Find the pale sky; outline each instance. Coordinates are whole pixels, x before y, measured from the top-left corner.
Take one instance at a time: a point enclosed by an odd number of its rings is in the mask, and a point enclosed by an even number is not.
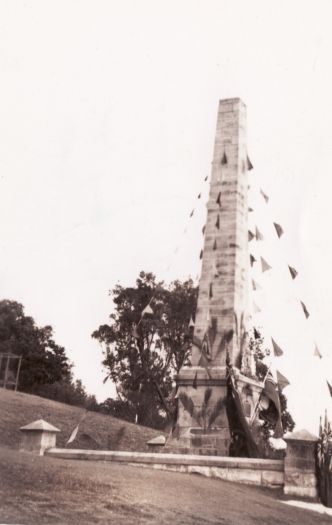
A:
[[[332,336],[331,323],[332,281],[331,191],[332,187],[332,62],[331,1],[220,0],[58,1],[1,0],[0,5],[0,275],[1,297],[21,302],[39,325],[52,324],[57,342],[64,345],[75,366],[75,374],[100,401],[113,392],[110,384],[102,385],[101,349],[89,334],[107,319],[113,304],[107,292],[117,283],[132,285],[140,270],[153,271],[160,280],[193,277],[200,271],[201,228],[205,218],[208,185],[202,181],[210,171],[219,98],[240,97],[248,107],[248,151],[255,169],[250,172],[250,204],[255,210],[249,220],[263,232],[266,240],[251,249],[259,251],[274,269],[260,277],[257,267],[254,273],[265,289],[255,295],[255,301],[263,310],[254,321],[263,328],[268,343],[271,334],[286,352],[277,362],[278,369],[293,382],[286,392],[297,427],[317,431],[319,414],[332,405],[324,381],[327,376],[332,383]],[[279,242],[271,226],[273,220],[281,224],[286,232]],[[192,220],[187,223],[189,214],[202,187],[204,192]],[[299,277],[293,283],[287,272],[287,262],[299,270]],[[302,298],[311,314],[307,322],[297,300]],[[324,359],[313,358],[313,341],[317,342]],[[261,186],[271,198],[267,206],[258,191]],[[188,235],[181,234],[188,223]]]

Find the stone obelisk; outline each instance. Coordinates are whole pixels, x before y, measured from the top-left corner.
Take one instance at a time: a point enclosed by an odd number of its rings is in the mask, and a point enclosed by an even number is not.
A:
[[[207,213],[202,256],[202,266],[192,348],[191,366],[182,368],[177,378],[178,394],[182,393],[194,403],[196,416],[201,410],[201,419],[197,421],[179,399],[178,414],[178,428],[179,434],[178,445],[180,449],[193,449],[193,452],[212,453],[228,455],[230,440],[229,424],[225,408],[221,409],[214,421],[208,422],[214,407],[226,396],[226,355],[228,354],[236,376],[238,388],[245,408],[245,414],[249,421],[262,387],[254,378],[253,359],[248,353],[246,338],[248,310],[248,278],[249,264],[248,241],[248,171],[251,167],[247,152],[246,137],[246,106],[239,98],[222,100],[219,103]],[[207,405],[203,407],[207,389],[211,389],[212,393]]]

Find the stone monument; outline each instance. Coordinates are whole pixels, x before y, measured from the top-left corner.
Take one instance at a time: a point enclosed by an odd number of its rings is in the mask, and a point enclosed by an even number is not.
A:
[[[248,172],[252,167],[247,153],[246,134],[246,106],[239,98],[222,100],[219,103],[206,222],[204,234],[204,247],[201,254],[202,264],[192,350],[191,366],[182,368],[177,378],[179,397],[184,394],[195,408],[195,413],[202,412],[199,422],[179,399],[178,408],[178,440],[172,440],[171,447],[193,452],[229,456],[230,432],[226,409],[222,407],[226,394],[226,356],[228,355],[233,368],[238,390],[241,397],[247,422],[251,419],[263,385],[255,379],[254,359],[247,346],[247,330],[249,309],[248,300],[248,278],[249,264],[248,241]],[[210,417],[215,408],[214,416]],[[218,414],[218,404],[221,408]]]

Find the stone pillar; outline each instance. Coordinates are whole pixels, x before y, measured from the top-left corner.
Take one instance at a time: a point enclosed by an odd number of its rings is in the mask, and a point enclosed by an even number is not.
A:
[[[219,102],[209,195],[200,281],[191,360],[192,366],[182,368],[177,378],[179,396],[185,395],[192,400],[197,412],[204,407],[204,397],[209,387],[213,390],[206,411],[207,421],[215,406],[226,397],[226,356],[228,352],[234,369],[240,395],[245,397],[246,413],[249,421],[262,388],[259,382],[240,373],[243,351],[246,346],[246,326],[248,307],[248,275],[249,265],[248,242],[248,205],[247,200],[249,164],[246,145],[246,107],[240,99],[227,99]],[[229,426],[225,408],[221,409],[207,432],[202,433],[199,422],[192,416],[179,399],[178,422],[179,434],[178,447],[182,449],[188,448],[200,453],[210,453],[227,456],[229,452],[230,438]],[[202,345],[207,356],[208,364],[202,364]]]
[[[315,453],[318,437],[311,434],[306,430],[302,430],[288,434],[283,438],[287,444],[286,455],[284,465],[284,493],[287,495],[316,499],[318,495],[317,487],[316,466]]]
[[[19,450],[23,452],[29,452],[38,455],[44,455],[45,450],[49,448],[54,448],[56,445],[56,435],[60,430],[42,419],[41,419],[20,428],[22,435]]]

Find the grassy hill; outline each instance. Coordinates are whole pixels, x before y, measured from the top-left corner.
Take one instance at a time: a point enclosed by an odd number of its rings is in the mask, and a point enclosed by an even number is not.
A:
[[[85,411],[83,409],[32,395],[0,388],[0,447],[8,447],[17,449],[20,438],[20,427],[41,418],[54,425],[61,430],[57,437],[57,447],[63,447],[68,439],[73,429],[77,425]],[[133,424],[113,417],[92,412],[88,412],[85,419],[80,425],[77,437],[70,446],[71,448],[115,450],[130,450],[147,451],[146,441],[160,435],[159,431]]]

